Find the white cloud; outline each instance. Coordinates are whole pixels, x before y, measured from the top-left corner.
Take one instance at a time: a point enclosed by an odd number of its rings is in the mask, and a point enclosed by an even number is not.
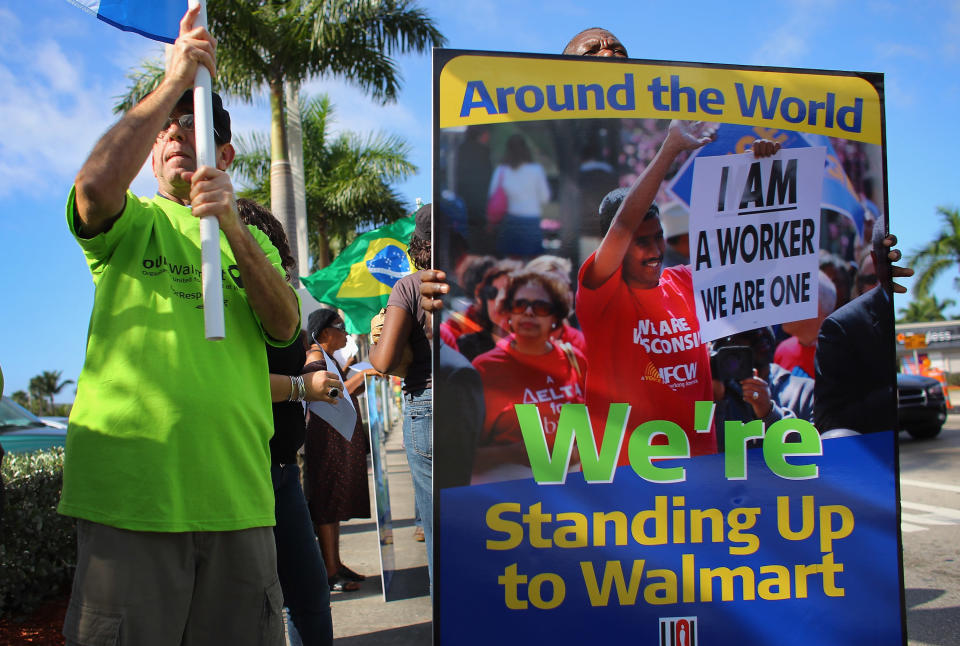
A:
[[[954,0],[947,5],[944,26],[944,38],[943,55],[949,60],[955,60],[960,54],[960,46],[958,46],[958,40],[960,40],[960,0]]]
[[[887,42],[876,43],[875,49],[877,56],[882,59],[893,59],[897,60],[907,58],[907,59],[926,60],[929,58],[928,53],[919,47],[899,43]]]
[[[0,22],[4,27],[0,32],[0,49],[6,50],[15,42],[16,34],[22,33],[22,24],[17,14],[7,9],[0,7]]]
[[[0,158],[0,197],[21,191],[34,194],[45,191],[64,191],[97,138],[114,120],[102,88],[96,84],[84,85],[82,80],[88,77],[78,60],[67,57],[57,43],[47,38],[41,38],[29,47],[20,42],[17,35],[7,30],[0,55],[0,114],[4,115],[5,130]]]
[[[371,99],[360,89],[338,79],[320,79],[309,82],[302,87],[301,93],[313,97],[324,93],[328,95],[334,107],[334,120],[331,130],[336,133],[350,131],[363,135],[375,132],[402,135],[411,145],[416,141],[430,141],[431,116],[429,112],[429,99],[421,104],[423,108],[422,113],[416,113],[402,98],[396,102],[383,105]]]
[[[31,58],[29,70],[40,79],[44,79],[48,82],[50,90],[56,93],[67,93],[77,91],[80,71],[67,59],[58,43],[51,41],[45,41],[38,44],[35,50],[35,56]]]
[[[790,12],[785,21],[766,35],[753,55],[751,60],[754,64],[780,66],[793,66],[802,64],[810,49],[810,43],[815,42],[819,31],[823,26],[831,13],[830,9],[836,4],[836,0],[801,0],[790,5]],[[762,26],[756,29],[762,30]]]
[[[2,160],[0,164],[0,197],[21,188],[32,193],[57,187],[62,190],[63,185],[79,167],[95,140],[113,120],[108,107],[102,100],[101,93],[86,91],[61,93],[50,87],[45,87],[40,80],[14,77],[9,68],[1,68],[0,73],[0,112],[4,115],[5,129]]]
[[[917,105],[917,97],[915,93],[918,89],[912,86],[909,82],[905,84],[900,79],[898,75],[888,74],[884,80],[884,88],[885,102],[891,107],[906,110],[912,108]]]

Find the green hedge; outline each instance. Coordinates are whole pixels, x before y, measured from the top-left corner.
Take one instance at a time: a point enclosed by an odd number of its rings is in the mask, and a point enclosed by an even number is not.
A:
[[[72,579],[76,553],[76,529],[74,520],[57,514],[56,510],[62,486],[63,447],[26,454],[7,454],[3,459],[2,474],[6,492],[0,536],[0,616],[16,616],[29,612],[45,599],[66,589]]]

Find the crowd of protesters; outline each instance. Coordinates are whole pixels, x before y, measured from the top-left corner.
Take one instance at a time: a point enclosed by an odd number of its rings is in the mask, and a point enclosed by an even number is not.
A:
[[[826,208],[822,213],[826,242],[820,256],[816,315],[808,319],[743,332],[703,344],[699,336],[690,269],[689,215],[682,203],[668,202],[661,211],[654,199],[664,197],[663,181],[695,150],[712,139],[705,126],[672,122],[660,144],[655,144],[663,128],[650,121],[631,133],[644,135],[623,145],[636,158],[620,155],[620,166],[635,164],[642,172],[622,171],[620,181],[630,186],[615,189],[585,208],[576,229],[601,234],[576,275],[575,312],[563,304],[574,299],[570,260],[545,254],[531,259],[530,249],[487,255],[483,240],[470,240],[471,253],[450,265],[452,273],[432,272],[423,275],[423,300],[428,309],[442,309],[441,294],[451,294],[440,330],[443,343],[471,361],[481,376],[486,407],[474,461],[473,482],[520,476],[510,465],[527,463],[514,404],[537,404],[541,429],[551,445],[559,408],[566,403],[587,403],[598,440],[609,403],[630,402],[629,430],[650,419],[669,419],[687,432],[693,455],[722,450],[724,422],[762,420],[767,426],[787,417],[820,423],[824,432],[838,425],[815,404],[815,379],[832,380],[819,365],[837,367],[817,349],[832,315],[882,292],[892,313],[892,277],[909,275],[911,271],[890,266],[900,258],[893,236],[884,236],[878,208],[864,195],[866,222],[861,233]],[[639,322],[660,331],[665,320],[696,341],[685,345],[685,354],[639,350]],[[602,172],[607,186],[615,176],[612,155],[593,144],[582,146],[582,158],[575,163],[580,181],[588,172]],[[845,376],[893,401],[892,370]],[[709,433],[695,433],[693,423],[694,401],[715,402],[714,426]],[[731,348],[747,359],[746,374],[730,375],[715,368],[716,356],[727,357]],[[617,44],[603,55],[620,56],[622,47],[607,31],[588,30],[573,40],[565,53],[577,53],[576,40],[587,35],[598,48],[606,37]],[[775,154],[781,145],[773,141],[756,140],[751,147],[758,158]],[[862,429],[853,415],[844,415],[848,431],[880,430],[882,425]],[[545,145],[536,151],[544,166],[557,168]],[[692,367],[675,383],[668,383],[671,367]],[[482,214],[472,216],[473,227],[459,231],[469,238],[483,223]],[[464,160],[454,157],[458,167],[455,183],[469,177]],[[487,194],[490,204],[496,200],[497,179],[492,179]],[[578,190],[582,197],[592,193],[592,183],[581,181]],[[839,400],[856,399],[849,388],[838,388]],[[469,142],[472,162],[477,159],[476,131]],[[884,408],[886,428],[894,428],[896,417]],[[855,161],[864,156],[846,148],[844,157]],[[508,137],[514,148],[524,129]],[[483,145],[497,140],[485,129]],[[889,382],[872,387],[868,384],[882,377]],[[551,185],[569,181],[555,176]],[[544,239],[541,254],[549,250]]]
[[[662,213],[654,201],[669,170],[682,156],[709,141],[711,134],[674,121],[657,152],[628,188],[613,189],[597,204],[589,227],[602,233],[598,249],[585,260],[577,275],[575,304],[569,259],[543,254],[530,260],[529,254],[467,255],[458,262],[450,282],[460,296],[451,298],[440,329],[442,342],[471,361],[481,377],[486,408],[474,458],[473,483],[523,475],[513,465],[529,465],[514,404],[536,404],[545,441],[551,446],[561,405],[587,402],[598,437],[610,403],[630,402],[629,430],[650,419],[670,419],[687,432],[693,455],[722,450],[724,422],[763,420],[766,426],[786,417],[815,421],[815,360],[822,324],[837,310],[878,286],[876,258],[886,267],[899,258],[894,238],[879,236],[880,247],[872,248],[870,238],[859,239],[850,254],[859,254],[859,264],[826,251],[821,253],[815,317],[747,331],[707,343],[688,343],[686,354],[648,352],[624,338],[641,320],[659,331],[662,321],[682,321],[683,333],[699,338],[689,263],[688,214],[683,206],[670,202]],[[746,349],[750,374],[733,377],[716,371],[713,358],[725,347]],[[712,400],[718,405],[710,433],[693,432],[693,402]],[[452,286],[436,282],[437,272],[424,275],[424,300],[428,308],[440,306],[434,298]],[[670,364],[697,366],[678,384],[665,383],[663,369]],[[751,148],[758,157],[776,153],[780,144],[758,139]],[[887,426],[892,428],[896,417],[888,416]],[[889,281],[884,288],[889,293],[894,287]]]
[[[670,165],[711,138],[701,127],[674,121],[646,170],[596,204],[601,241],[575,274],[570,260],[547,253],[540,221],[553,196],[545,171],[522,133],[510,135],[500,165],[493,166],[487,129],[469,129],[460,154],[479,168],[487,200],[502,190],[506,201],[499,220],[491,221],[483,191],[464,192],[467,238],[493,240],[457,257],[455,277],[431,270],[431,236],[450,241],[458,232],[431,229],[431,207],[418,211],[409,251],[419,271],[397,282],[369,358],[374,368],[350,376],[334,356],[347,340],[343,318],[332,309],[314,311],[303,328],[298,299],[288,280],[294,264],[282,228],[266,208],[236,198],[227,171],[234,158],[228,113],[214,93],[215,167],[197,167],[191,85],[199,65],[215,73],[215,42],[204,28],[193,27],[198,8],[186,13],[162,83],[100,139],[78,175],[68,200],[67,225],[85,254],[96,288],[87,353],[68,432],[61,513],[78,519],[77,569],[64,629],[68,644],[281,644],[283,607],[289,608],[292,628],[305,644],[332,644],[330,593],[355,591],[364,577],[340,561],[340,522],[370,514],[367,484],[367,438],[358,420],[349,439],[318,414],[305,414],[305,402],[356,407],[366,374],[404,374],[404,436],[432,579],[433,476],[445,487],[514,477],[530,467],[515,404],[533,404],[549,449],[564,405],[586,403],[599,410],[618,400],[634,403],[633,424],[675,411],[681,428],[692,432],[692,401],[713,398],[721,407],[720,420],[851,419],[820,408],[812,378],[828,380],[817,343],[837,348],[858,324],[867,297],[878,304],[892,289],[890,238],[874,234],[871,262],[824,259],[817,319],[775,331],[763,328],[687,349],[700,374],[680,391],[657,379],[659,366],[617,341],[611,331],[639,318],[682,320],[684,333],[698,333],[689,267],[665,267],[664,223],[681,259],[685,254],[683,214],[662,216],[654,200]],[[203,311],[171,267],[199,256],[199,217],[216,216],[232,283],[225,291],[226,340],[214,344],[200,338]],[[726,346],[750,348],[753,374],[737,381],[711,380],[710,353]],[[564,54],[624,57],[627,51],[611,33],[594,27],[573,37]],[[443,346],[435,364],[452,396],[440,403],[433,400],[432,314],[453,285],[461,291],[439,328]],[[155,198],[138,198],[127,190],[148,155],[159,186]],[[717,451],[717,431],[690,437],[694,455]],[[458,405],[465,418],[454,430],[445,411],[434,429],[433,410]],[[433,444],[455,447],[442,464],[433,465]],[[599,168],[589,145],[578,168],[585,173]],[[774,154],[777,146],[760,140],[753,147],[758,156]],[[144,258],[165,258],[156,271],[145,271]]]

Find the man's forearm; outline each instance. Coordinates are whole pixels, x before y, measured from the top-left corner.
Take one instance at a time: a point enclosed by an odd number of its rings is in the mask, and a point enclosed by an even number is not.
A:
[[[614,222],[629,229],[631,235],[645,218],[648,210],[655,199],[661,184],[674,161],[681,150],[666,140],[651,162],[634,183],[625,197]]]
[[[245,226],[239,226],[235,231],[225,232],[237,263],[250,306],[259,319],[265,331],[274,339],[280,341],[289,340],[296,331],[299,318],[299,310],[296,297],[289,284],[270,262],[261,248]]]

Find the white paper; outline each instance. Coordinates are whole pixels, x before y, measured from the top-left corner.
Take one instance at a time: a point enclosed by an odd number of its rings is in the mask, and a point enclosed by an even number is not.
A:
[[[696,158],[690,217],[690,248],[694,291],[702,340],[706,341],[763,326],[810,318],[817,315],[819,263],[819,226],[825,147],[781,149],[774,157],[756,160],[751,153]]]
[[[373,369],[372,364],[368,362],[360,362],[350,366],[347,368],[351,371],[360,372],[369,369]]]
[[[359,348],[353,335],[348,335],[346,345],[334,353],[334,358],[338,361],[340,365],[344,366],[348,364],[358,352]]]
[[[340,387],[342,395],[336,404],[332,404],[322,401],[314,401],[309,404],[309,410],[318,415],[328,423],[349,441],[352,439],[357,417],[357,412],[353,405],[352,399],[347,391],[342,379],[340,377]],[[329,372],[336,374],[333,360],[323,351],[324,358]]]

